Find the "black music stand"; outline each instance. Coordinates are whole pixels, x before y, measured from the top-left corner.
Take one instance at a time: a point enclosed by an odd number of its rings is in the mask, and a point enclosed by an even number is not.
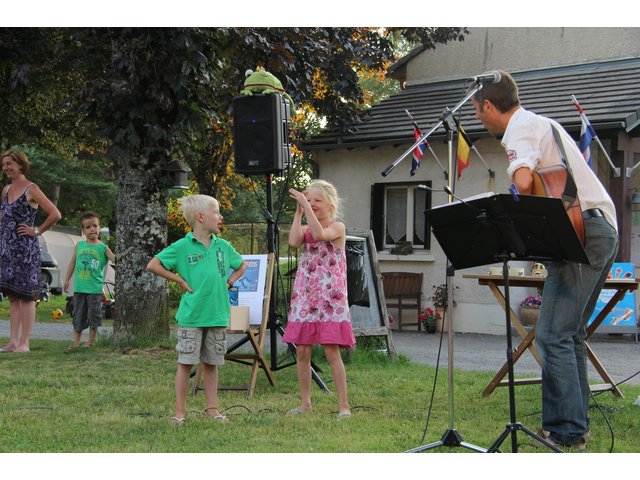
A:
[[[508,262],[512,260],[535,261],[569,261],[589,264],[588,259],[560,199],[534,196],[522,196],[506,194],[488,194],[478,198],[462,200],[425,211],[426,216],[432,227],[434,235],[454,268],[461,269],[499,262],[503,263],[509,399],[510,409],[510,422],[487,452],[496,452],[507,436],[511,433],[513,453],[517,453],[517,432],[521,431],[557,453],[563,451],[517,422],[516,416],[510,310]]]

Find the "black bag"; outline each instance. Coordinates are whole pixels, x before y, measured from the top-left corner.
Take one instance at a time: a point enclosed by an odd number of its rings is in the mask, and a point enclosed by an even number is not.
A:
[[[345,248],[346,256],[347,281],[348,293],[348,302],[349,306],[356,305],[366,307],[370,307],[368,288],[365,267],[365,247],[363,242],[347,240]]]

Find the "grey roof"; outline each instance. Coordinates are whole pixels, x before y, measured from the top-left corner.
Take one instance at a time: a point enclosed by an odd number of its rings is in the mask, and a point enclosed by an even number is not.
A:
[[[578,112],[571,99],[574,94],[599,136],[603,138],[609,133],[622,130],[634,136],[640,131],[640,59],[628,59],[523,72],[511,73],[519,87],[521,105],[527,109],[557,120],[570,132],[577,134],[581,124]],[[308,140],[303,146],[304,150],[335,149],[413,143],[413,127],[405,109],[410,112],[424,133],[434,127],[442,117],[445,108],[454,108],[464,97],[470,82],[467,78],[450,81],[412,85],[371,108],[353,134],[339,135],[334,131],[327,131]],[[471,138],[490,136],[483,125],[476,120],[470,100],[459,110],[462,126]],[[441,127],[429,137],[431,141],[445,138],[445,129]]]

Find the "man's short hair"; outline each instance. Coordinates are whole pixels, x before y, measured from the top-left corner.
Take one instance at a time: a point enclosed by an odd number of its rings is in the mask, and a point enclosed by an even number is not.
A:
[[[510,74],[505,71],[500,70],[501,80],[496,83],[486,83],[473,97],[481,106],[485,100],[489,100],[496,108],[496,109],[502,113],[509,111],[513,108],[520,105],[518,88],[514,80]]]

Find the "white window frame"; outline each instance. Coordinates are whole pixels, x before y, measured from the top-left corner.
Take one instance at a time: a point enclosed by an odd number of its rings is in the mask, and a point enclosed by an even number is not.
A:
[[[405,219],[406,233],[405,238],[410,240],[414,249],[429,250],[430,246],[426,237],[423,244],[413,244],[413,240],[415,231],[415,224],[416,200],[417,184],[390,184],[385,187],[384,215],[385,219],[390,218],[388,199],[389,192],[393,190],[402,190],[406,191],[406,210]],[[384,237],[384,249],[392,249],[396,244],[387,242],[387,232],[388,222],[386,219],[384,226],[383,239]],[[427,232],[425,236],[429,234]]]

